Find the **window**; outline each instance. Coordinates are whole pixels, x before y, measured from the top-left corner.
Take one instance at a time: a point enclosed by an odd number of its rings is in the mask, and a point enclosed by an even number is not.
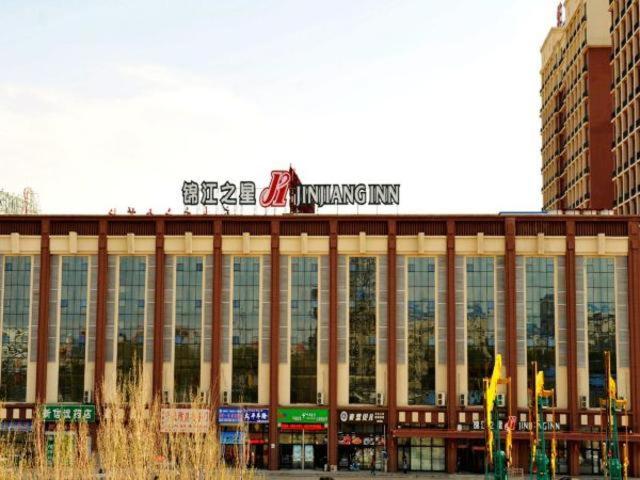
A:
[[[291,362],[291,403],[315,403],[317,390],[317,353],[318,331],[318,259],[314,257],[291,257],[291,264]]]
[[[58,394],[60,402],[79,402],[83,401],[86,345],[87,333],[87,317],[89,261],[88,257],[84,256],[72,257],[63,255],[61,269],[60,311],[59,340],[59,367]]]
[[[260,271],[260,259],[256,257],[236,257],[234,261],[233,284],[232,368],[232,403],[258,403],[259,327],[260,312],[259,305]]]
[[[550,257],[538,258],[526,258],[526,325],[527,357],[528,362],[537,362],[539,371],[544,371],[545,388],[554,388],[556,375],[555,364],[555,300],[554,277],[554,259]]]
[[[411,471],[438,471],[443,472],[445,469],[445,448],[444,439],[432,438],[402,438],[398,439],[398,466],[401,471],[406,467]]]
[[[201,336],[203,308],[202,304],[203,282],[203,257],[177,257],[176,266],[175,323],[174,343],[175,349],[174,373],[175,402],[191,402],[200,387],[201,348]]]
[[[616,373],[616,336],[614,266],[613,258],[587,258],[585,262],[587,287],[587,318],[588,340],[589,394],[589,403],[592,408],[599,407],[599,400],[606,397],[606,378],[604,358],[604,352],[609,350],[610,354],[611,373],[614,378]]]
[[[146,274],[146,257],[124,256],[119,258],[118,308],[117,341],[117,373],[119,385],[127,376],[136,374],[143,361],[145,302]]]
[[[377,342],[376,331],[376,257],[354,257],[349,259],[349,402],[353,404],[367,404],[374,403],[376,391],[376,346]]]
[[[2,316],[2,341],[0,383],[0,400],[22,402],[26,401],[28,350],[31,286],[31,257],[25,256],[6,256],[4,264],[4,290]]]
[[[409,258],[407,266],[408,274],[408,302],[407,325],[408,361],[408,404],[413,405],[435,405],[435,399],[435,258]]]
[[[467,323],[467,361],[468,383],[468,405],[482,405],[483,393],[483,378],[490,376],[495,360],[495,324],[494,285],[494,257],[467,257],[466,262]]]

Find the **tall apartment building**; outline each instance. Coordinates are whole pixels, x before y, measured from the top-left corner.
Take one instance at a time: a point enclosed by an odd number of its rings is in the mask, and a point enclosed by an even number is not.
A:
[[[640,179],[639,175],[640,145],[640,63],[640,53],[638,28],[640,24],[640,2],[636,0],[610,0],[610,5],[612,24],[611,28],[612,46],[613,102],[614,109],[612,115],[614,130],[613,155],[614,161],[613,182],[615,186],[615,207],[618,213],[640,211]]]
[[[542,47],[541,92],[542,146],[543,210],[610,209],[614,207],[614,192],[611,174],[613,163],[611,152],[613,129],[611,122],[612,101],[611,94],[611,37],[610,33],[611,17],[608,13],[608,0],[567,0],[564,6],[565,18],[564,22],[559,11],[557,26],[551,29]]]

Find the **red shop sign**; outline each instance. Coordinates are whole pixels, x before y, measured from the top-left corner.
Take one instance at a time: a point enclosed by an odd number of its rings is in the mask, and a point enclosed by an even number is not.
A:
[[[284,431],[325,431],[326,427],[322,424],[291,424],[283,423],[280,428]]]

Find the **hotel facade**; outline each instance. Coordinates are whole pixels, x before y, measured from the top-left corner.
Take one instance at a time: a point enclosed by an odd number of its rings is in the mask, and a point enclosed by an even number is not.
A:
[[[0,353],[0,425],[29,425],[39,404],[60,408],[97,404],[98,408],[109,401],[120,379],[140,362],[149,400],[159,397],[165,409],[186,407],[191,394],[209,401],[227,458],[243,449],[253,465],[264,468],[368,468],[372,460],[395,471],[406,463],[410,470],[483,472],[483,378],[490,374],[496,355],[500,353],[511,387],[503,390],[502,420],[515,415],[513,466],[529,470],[528,390],[531,361],[545,372],[546,388],[555,388],[554,408],[545,411],[545,421],[558,440],[558,471],[573,475],[598,473],[603,417],[599,405],[605,387],[604,351],[610,351],[620,394],[628,400],[628,411],[620,413],[621,437],[629,442],[632,475],[640,475],[640,218],[616,216],[366,216],[285,215],[281,216],[6,216],[0,218],[0,282],[2,346]]]

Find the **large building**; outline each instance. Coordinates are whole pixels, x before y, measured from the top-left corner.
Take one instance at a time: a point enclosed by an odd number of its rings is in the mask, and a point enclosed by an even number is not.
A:
[[[611,17],[608,12],[609,5],[607,0],[566,0],[564,10],[566,19],[562,20],[560,11],[557,27],[551,29],[542,47],[541,93],[542,145],[543,209],[547,211],[586,209],[600,210],[611,209],[615,206],[613,184],[611,178],[613,167],[611,148],[613,137],[613,128],[611,123],[612,103],[611,91],[612,77],[611,62],[612,43],[610,31]]]
[[[640,57],[640,35],[638,30],[640,23],[640,2],[636,1],[611,0],[610,5],[612,22],[611,33],[613,49],[611,66],[613,77],[612,87],[613,105],[612,117],[614,126],[613,156],[614,160],[613,180],[615,185],[615,202],[617,213],[634,214],[640,212],[640,178],[638,168],[640,157],[640,68],[638,64]]]
[[[186,401],[192,392],[211,400],[227,455],[239,444],[250,451],[253,464],[267,468],[347,468],[354,463],[382,462],[387,451],[390,470],[406,461],[411,470],[483,472],[483,379],[500,353],[512,386],[500,414],[516,416],[514,466],[529,469],[528,382],[531,361],[546,373],[546,388],[555,388],[555,407],[544,414],[558,441],[558,471],[573,475],[598,473],[603,417],[599,405],[605,386],[604,351],[610,351],[620,394],[629,400],[629,410],[620,414],[621,437],[629,441],[632,475],[640,475],[640,218],[611,216],[333,216],[311,215],[258,216],[131,216],[0,216],[0,279],[2,347],[0,354],[0,424],[28,429],[37,404],[46,402],[48,411],[82,415],[82,405],[108,402],[120,377],[141,361],[149,397],[156,395],[168,410]],[[244,417],[246,430],[237,432]]]

